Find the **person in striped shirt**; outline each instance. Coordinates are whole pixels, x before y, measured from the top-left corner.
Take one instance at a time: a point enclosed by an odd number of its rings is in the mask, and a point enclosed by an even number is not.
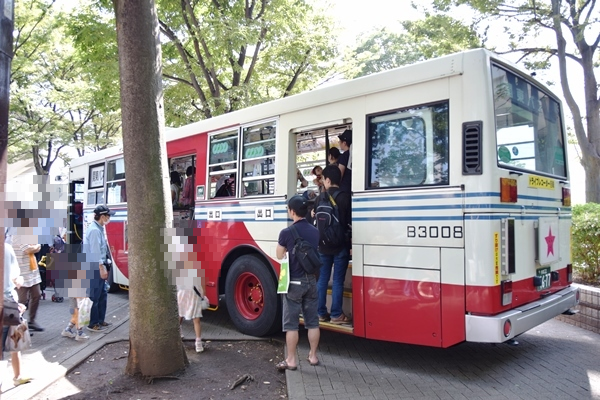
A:
[[[20,275],[23,279],[23,284],[17,290],[19,304],[27,304],[29,316],[28,323],[29,329],[35,331],[41,331],[45,330],[36,322],[36,316],[41,296],[41,278],[35,257],[35,253],[40,251],[42,245],[30,243],[34,239],[34,235],[28,234],[29,218],[21,218],[21,228],[16,228],[12,238],[12,245],[15,252],[20,271]]]

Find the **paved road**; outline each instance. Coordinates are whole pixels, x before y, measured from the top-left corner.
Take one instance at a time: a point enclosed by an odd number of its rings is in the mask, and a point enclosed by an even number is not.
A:
[[[367,340],[327,331],[322,332],[320,351],[321,366],[311,367],[305,360],[308,350],[305,330],[301,334],[299,371],[286,371],[289,399],[567,399],[600,399],[600,335],[558,321],[552,320],[519,337],[520,346],[475,344],[467,343],[446,350]],[[108,319],[114,324],[105,334],[93,334],[90,343],[80,343],[61,337],[60,333],[69,318],[68,303],[54,303],[45,299],[40,306],[38,321],[46,328],[45,332],[33,334],[33,348],[24,354],[24,371],[36,379],[30,384],[13,389],[9,374],[3,373],[2,399],[30,399],[109,341],[127,339],[129,307],[127,291],[109,295]],[[245,340],[256,339],[236,332],[229,319],[223,304],[218,311],[207,313],[203,321],[203,339],[208,340]],[[184,323],[184,332],[187,339],[193,339],[192,321]],[[283,334],[275,336],[283,340]]]
[[[519,346],[464,343],[449,349],[439,349],[367,340],[326,331],[321,335],[320,353],[322,366],[310,367],[306,361],[301,361],[299,373],[287,372],[289,399],[534,399],[600,399],[600,335],[558,321],[552,320],[519,337]],[[303,337],[299,352],[301,360],[305,359],[308,352],[307,340]],[[399,322],[398,329],[403,329]]]

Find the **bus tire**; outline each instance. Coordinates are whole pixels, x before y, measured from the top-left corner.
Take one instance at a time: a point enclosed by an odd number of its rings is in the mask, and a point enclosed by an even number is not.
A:
[[[281,329],[281,303],[277,294],[276,282],[267,265],[260,259],[253,255],[244,255],[235,260],[227,274],[225,291],[226,303],[231,320],[240,332],[253,336],[263,336]]]
[[[114,275],[114,271],[112,268],[110,272],[109,272],[107,281],[109,285],[108,293],[114,293],[118,291],[119,291],[120,288],[118,284],[114,282],[113,273]]]

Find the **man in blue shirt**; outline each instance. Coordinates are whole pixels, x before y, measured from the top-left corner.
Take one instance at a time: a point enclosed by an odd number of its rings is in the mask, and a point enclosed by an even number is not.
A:
[[[94,211],[94,220],[87,229],[85,234],[83,243],[86,256],[86,261],[91,265],[93,277],[90,283],[90,298],[93,303],[90,316],[90,323],[87,329],[93,332],[100,332],[110,325],[105,319],[107,304],[107,291],[105,282],[108,277],[109,262],[108,253],[108,247],[106,239],[104,227],[110,222],[110,217],[115,214],[106,205],[98,205]]]
[[[305,326],[308,330],[308,336],[310,347],[309,355],[307,359],[312,366],[320,364],[316,354],[320,337],[319,322],[317,311],[317,299],[316,277],[305,273],[294,253],[295,239],[289,227],[280,232],[276,251],[278,259],[283,259],[287,251],[289,255],[289,264],[290,282],[287,294],[282,294],[283,314],[283,330],[286,334],[287,358],[276,365],[279,371],[298,369],[297,350],[299,323],[299,316],[302,312]],[[319,234],[317,229],[306,221],[305,217],[308,211],[308,203],[302,196],[296,195],[288,200],[288,216],[294,221],[293,225],[297,232],[298,236],[307,241],[317,250]]]

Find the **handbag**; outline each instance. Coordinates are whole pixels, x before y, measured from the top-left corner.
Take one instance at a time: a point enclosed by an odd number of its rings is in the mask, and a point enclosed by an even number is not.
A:
[[[3,326],[15,326],[20,324],[20,313],[18,307],[18,303],[11,297],[4,296],[4,307],[2,311],[3,322]]]
[[[31,346],[31,339],[28,327],[27,321],[23,319],[20,324],[14,326],[10,326],[8,332],[7,338],[5,344],[5,350],[10,352],[23,351],[29,349]]]
[[[201,298],[201,309],[204,310],[208,309],[210,306],[209,300],[207,296],[205,296],[201,295],[201,294],[195,286],[194,285],[194,290],[197,295]]]

